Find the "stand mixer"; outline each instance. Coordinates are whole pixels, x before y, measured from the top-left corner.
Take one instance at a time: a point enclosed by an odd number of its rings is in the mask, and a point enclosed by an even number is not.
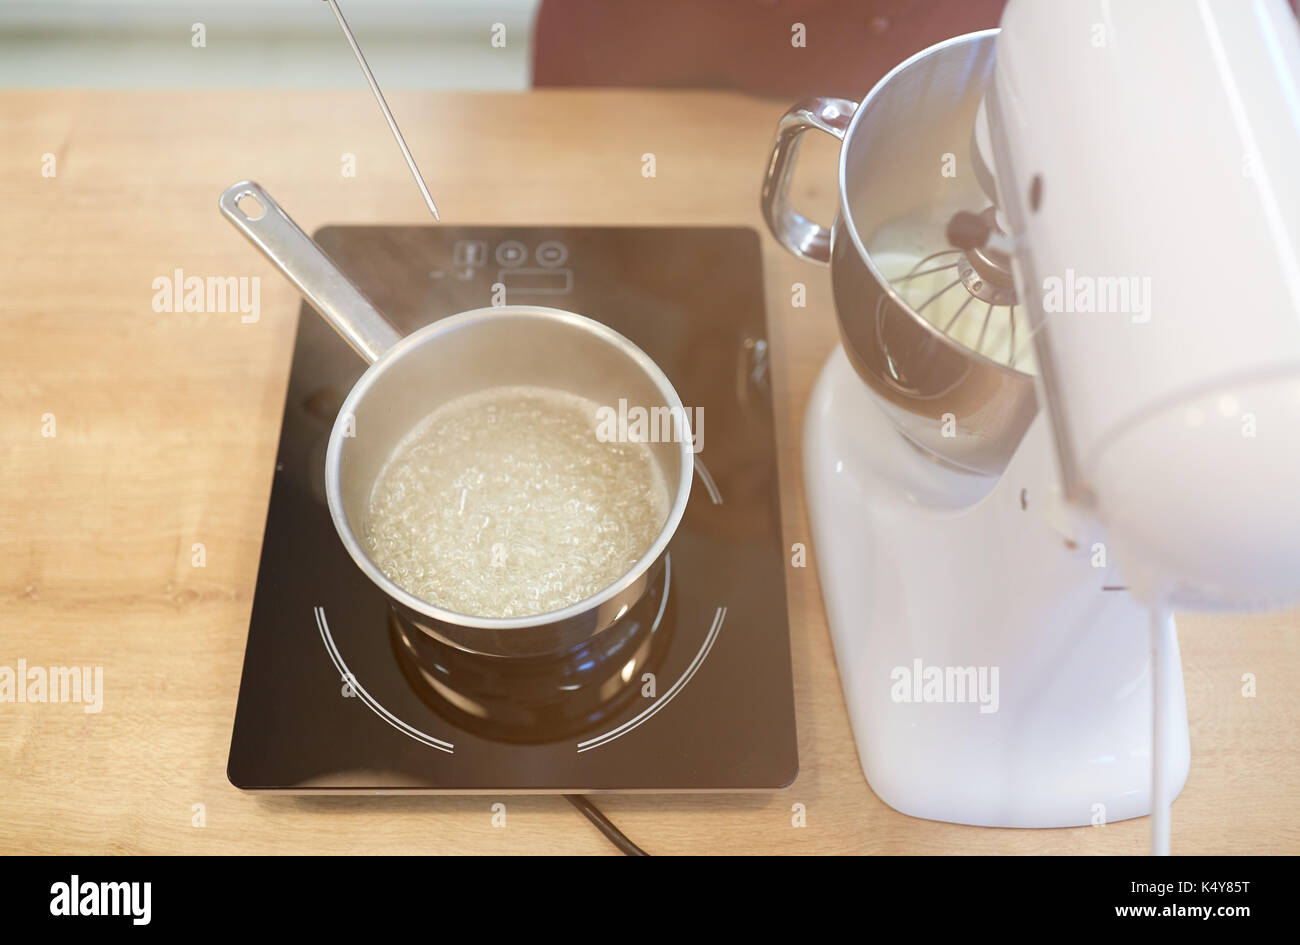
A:
[[[922,818],[996,827],[1094,825],[1153,813],[1152,852],[1168,852],[1168,807],[1188,775],[1190,753],[1182,674],[1170,608],[1256,610],[1284,606],[1300,597],[1300,178],[1300,32],[1281,0],[1056,0],[1051,4],[1011,0],[999,29],[957,37],[919,53],[890,72],[861,103],[817,98],[790,110],[779,127],[763,192],[764,214],[776,237],[793,253],[830,265],[842,342],[823,368],[808,405],[803,444],[807,499],[826,609],[862,768],[874,792],[897,810]],[[839,218],[828,230],[794,212],[787,194],[801,135],[812,128],[841,137]]]

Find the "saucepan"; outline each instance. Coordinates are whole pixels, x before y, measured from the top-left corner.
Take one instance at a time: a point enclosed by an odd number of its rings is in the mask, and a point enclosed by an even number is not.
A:
[[[495,657],[538,657],[570,650],[616,624],[660,578],[668,545],[686,509],[694,470],[689,434],[647,444],[668,488],[668,514],[655,540],[628,571],[592,596],[549,613],[515,617],[486,617],[457,613],[418,598],[387,576],[367,551],[363,541],[374,484],[401,441],[438,406],[454,398],[501,385],[530,385],[576,394],[600,404],[634,403],[684,418],[683,404],[664,372],[636,345],[604,324],[575,313],[537,306],[507,305],[477,309],[441,318],[404,337],[257,183],[243,180],[227,189],[218,201],[222,212],[286,277],[352,348],[370,364],[345,399],[330,433],[325,461],[325,489],[330,514],[343,545],[362,572],[385,593],[399,617],[435,639],[464,652]]]

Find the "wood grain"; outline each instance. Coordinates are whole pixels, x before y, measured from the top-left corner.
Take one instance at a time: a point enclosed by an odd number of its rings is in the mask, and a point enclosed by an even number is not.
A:
[[[219,215],[215,198],[236,179],[256,178],[310,231],[323,223],[427,223],[425,211],[375,107],[365,92],[0,92],[0,322],[4,330],[0,398],[0,664],[103,665],[106,691],[101,714],[72,705],[0,704],[0,852],[610,853],[609,845],[561,798],[507,797],[507,829],[492,827],[489,797],[295,799],[244,795],[226,782],[225,766],[298,304],[294,293]],[[520,94],[395,94],[391,100],[448,223],[760,224],[757,195],[770,135],[783,104],[712,93],[561,91]],[[847,723],[814,567],[788,574],[802,770],[792,789],[764,796],[607,796],[600,803],[628,834],[653,853],[1142,853],[1147,846],[1145,821],[1049,832],[979,829],[912,820],[877,801],[862,776]],[[1175,852],[1300,852],[1297,615],[1187,618],[1180,623],[1194,751],[1191,777],[1173,811]],[[802,412],[816,372],[836,340],[827,272],[789,257],[763,236],[787,541],[808,541],[798,456]],[[178,268],[191,275],[261,275],[261,320],[243,325],[236,314],[154,313],[151,281]],[[811,142],[797,189],[798,204],[828,220],[834,203],[833,149]],[[790,308],[790,286],[808,285],[808,308]],[[657,178],[641,178],[641,155],[656,154]],[[1258,696],[1242,698],[1240,676],[1258,676]],[[790,826],[795,802],[807,805],[807,828]],[[194,542],[206,545],[206,568],[190,566]],[[343,153],[356,154],[357,177],[340,174]],[[57,177],[40,175],[45,153],[56,155]],[[40,435],[46,413],[55,414],[57,436]],[[195,804],[204,804],[206,827],[192,826]]]

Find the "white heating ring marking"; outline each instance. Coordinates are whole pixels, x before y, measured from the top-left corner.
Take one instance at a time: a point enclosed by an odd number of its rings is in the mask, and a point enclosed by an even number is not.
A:
[[[428,746],[450,754],[455,752],[453,744],[422,732],[398,718],[386,709],[365,690],[348,669],[336,647],[329,630],[323,607],[318,606],[314,608],[317,625],[328,654],[342,678],[357,694],[367,706],[392,727],[412,738]]]
[[[664,570],[663,595],[657,612],[650,629],[651,636],[657,631],[664,614],[671,589],[671,553],[666,551],[664,557]]]
[[[610,731],[578,744],[577,751],[581,753],[608,743],[633,730],[651,718],[680,692],[691,679],[710,652],[719,634],[727,612],[727,607],[718,607],[708,634],[700,650],[684,673],[664,695],[636,717]]]
[[[722,505],[723,501],[715,481],[701,460],[697,456],[694,460],[694,471],[700,477],[713,505]]]

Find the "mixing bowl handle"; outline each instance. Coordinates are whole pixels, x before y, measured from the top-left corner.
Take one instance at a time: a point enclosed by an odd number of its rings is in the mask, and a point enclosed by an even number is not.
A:
[[[221,211],[298,289],[301,294],[360,356],[371,364],[401,339],[402,335],[337,267],[324,252],[279,206],[256,182],[241,181],[228,188],[218,200]],[[260,211],[252,208],[247,212],[239,203],[249,197],[260,205]]]
[[[813,98],[804,101],[790,109],[780,120],[762,190],[761,204],[765,220],[773,234],[782,245],[793,254],[823,264],[829,264],[831,231],[801,215],[790,206],[788,193],[802,134],[810,129],[818,129],[842,140],[858,106],[855,102],[837,98]]]

